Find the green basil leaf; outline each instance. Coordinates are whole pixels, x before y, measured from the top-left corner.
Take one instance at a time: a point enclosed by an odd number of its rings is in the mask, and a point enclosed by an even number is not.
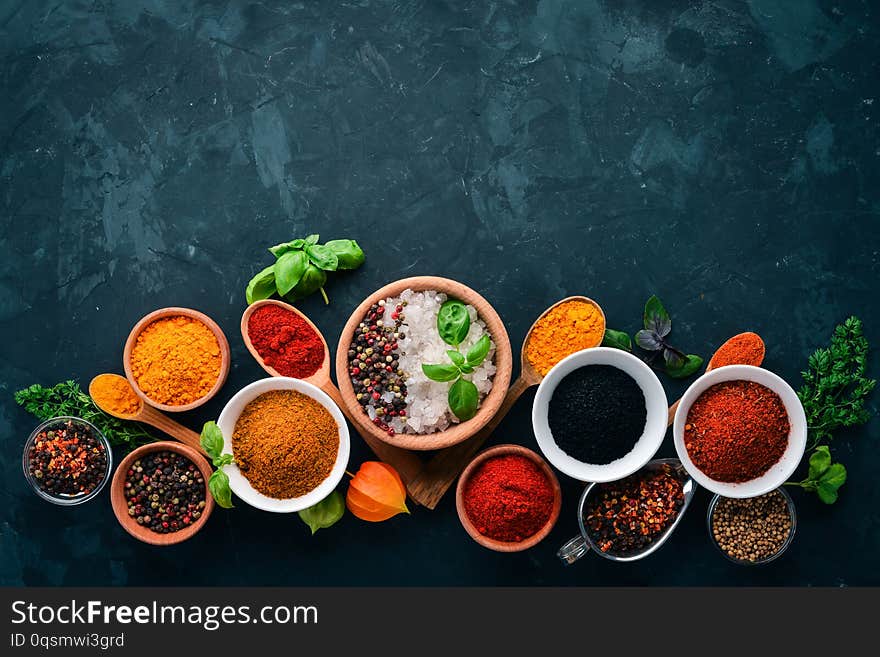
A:
[[[836,502],[838,498],[838,488],[820,482],[816,490],[817,494],[821,501],[827,504],[832,504]]]
[[[283,297],[287,300],[293,302],[297,301],[308,296],[322,288],[327,279],[326,273],[321,269],[310,263],[309,263],[301,278],[294,288]]]
[[[209,457],[213,459],[219,458],[224,448],[224,438],[221,431],[215,421],[209,421],[204,424],[200,437],[200,444],[202,448]]]
[[[319,238],[319,234],[311,234],[305,238],[304,242],[304,246],[311,246],[317,244]]]
[[[467,364],[473,367],[480,365],[486,357],[491,347],[491,341],[488,334],[484,333],[480,338],[468,351],[466,355]]]
[[[246,290],[246,300],[248,304],[271,297],[276,291],[274,265],[265,268],[251,279],[248,284]]]
[[[447,354],[451,361],[458,367],[460,367],[465,364],[465,358],[459,351],[455,350],[447,350]]]
[[[231,490],[229,486],[229,479],[225,472],[221,470],[216,470],[209,479],[208,484],[209,490],[212,496],[218,505],[224,508],[233,508],[231,497]]]
[[[479,399],[479,393],[474,383],[460,377],[450,388],[448,395],[448,401],[450,409],[457,418],[462,421],[467,421],[474,417],[477,411]]]
[[[340,492],[334,490],[329,496],[311,507],[298,512],[300,519],[310,527],[312,536],[320,529],[328,528],[335,524],[344,515],[345,507],[344,499]]]
[[[276,286],[279,294],[283,296],[287,294],[299,283],[303,276],[309,265],[309,259],[305,252],[298,250],[294,250],[283,254],[276,262],[274,267]]]
[[[232,454],[226,453],[227,454],[222,454],[217,458],[213,460],[213,465],[218,468],[227,465],[234,463],[234,458]]]
[[[671,330],[671,320],[669,315],[662,303],[656,295],[652,295],[646,303],[643,318],[644,329],[655,331],[663,339]]]
[[[672,369],[668,367],[666,368],[666,372],[671,378],[681,379],[689,377],[696,373],[701,367],[704,361],[702,357],[690,353],[686,358],[681,366],[682,367]]]
[[[457,347],[463,341],[467,335],[470,327],[470,318],[466,306],[460,301],[453,299],[448,299],[441,307],[437,319],[437,325],[440,336],[446,343]]]
[[[364,253],[355,240],[349,239],[327,241],[324,246],[332,250],[336,255],[338,259],[338,270],[350,270],[355,269],[362,265],[365,259]]]
[[[819,479],[819,487],[825,486],[839,488],[846,482],[847,476],[847,472],[845,466],[840,463],[834,463],[823,473]]]
[[[331,250],[324,245],[317,244],[305,247],[305,251],[308,255],[312,263],[326,271],[336,271],[338,264],[338,256]]]
[[[290,251],[295,250],[302,249],[305,243],[303,239],[296,239],[288,242],[278,244],[269,248],[269,252],[273,254],[277,258]]]
[[[456,379],[460,374],[458,366],[450,364],[422,364],[422,370],[429,379],[439,382],[447,382]]]
[[[473,372],[475,368],[469,364],[465,363],[459,368],[462,373],[464,374],[468,374],[473,373]]]
[[[606,329],[603,339],[602,346],[614,348],[626,351],[632,351],[632,342],[630,337],[626,332],[610,329]]]
[[[829,468],[831,464],[831,456],[828,446],[823,445],[817,448],[809,458],[809,469],[808,478],[811,480],[818,480]]]

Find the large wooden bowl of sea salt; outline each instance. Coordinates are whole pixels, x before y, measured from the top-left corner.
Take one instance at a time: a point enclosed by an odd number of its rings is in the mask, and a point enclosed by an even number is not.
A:
[[[369,296],[355,309],[343,330],[336,354],[337,380],[348,415],[360,431],[397,447],[414,450],[437,450],[465,441],[486,425],[502,404],[510,383],[513,359],[509,337],[500,317],[486,299],[470,288],[453,280],[430,275],[403,279],[386,285]],[[483,363],[464,377],[476,385],[480,394],[478,410],[471,419],[460,421],[449,408],[448,391],[452,383],[432,381],[424,375],[420,364],[451,363],[446,351],[454,348],[443,342],[437,328],[437,312],[441,304],[450,297],[466,304],[472,321],[468,335],[459,347],[462,354],[485,333],[489,334],[492,346]],[[369,329],[375,322],[366,320],[372,307],[382,301],[386,312],[379,318],[387,328],[398,323],[392,316],[402,300],[408,301],[402,311],[403,318],[393,330],[400,336],[396,341],[398,347],[390,354],[402,373],[403,383],[397,403],[405,402],[404,413],[392,417],[386,412],[377,413],[378,408],[393,401],[394,391],[382,389],[379,400],[373,400],[373,395],[361,388],[362,401],[357,400],[353,377],[363,381],[369,373],[354,369],[348,352],[357,350],[352,346],[363,321]],[[388,354],[380,353],[379,357],[384,360]]]

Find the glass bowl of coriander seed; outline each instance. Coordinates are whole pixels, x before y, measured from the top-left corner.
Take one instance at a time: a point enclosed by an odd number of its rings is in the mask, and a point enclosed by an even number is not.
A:
[[[796,529],[796,512],[794,503],[790,495],[781,487],[757,497],[736,499],[714,495],[709,504],[707,516],[707,526],[710,539],[725,558],[738,565],[753,566],[769,564],[783,555],[792,543]]]

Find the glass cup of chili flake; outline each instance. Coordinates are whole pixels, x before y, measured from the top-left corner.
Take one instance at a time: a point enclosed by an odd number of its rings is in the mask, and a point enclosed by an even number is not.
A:
[[[63,506],[74,506],[87,502],[99,494],[111,477],[113,462],[112,450],[109,441],[93,424],[81,418],[69,416],[59,416],[48,420],[36,427],[25,442],[22,459],[24,476],[36,494],[46,501]]]
[[[696,484],[684,469],[678,459],[667,458],[652,460],[640,470],[621,481],[646,479],[667,479],[670,483],[677,482],[675,486],[668,489],[676,495],[674,512],[667,513],[665,519],[655,518],[660,524],[658,530],[638,549],[621,552],[602,548],[586,523],[587,508],[593,501],[595,496],[602,494],[603,487],[620,485],[620,481],[607,483],[592,483],[588,485],[581,496],[578,506],[578,525],[581,533],[567,542],[558,550],[557,555],[566,565],[570,565],[591,551],[609,560],[617,562],[631,562],[640,560],[654,553],[664,544],[674,531],[691,502],[696,490]],[[653,506],[657,499],[651,498],[649,506]],[[662,496],[663,492],[659,487],[655,493]]]

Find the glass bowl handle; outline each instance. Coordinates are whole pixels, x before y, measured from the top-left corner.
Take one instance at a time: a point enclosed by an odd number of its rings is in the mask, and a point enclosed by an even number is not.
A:
[[[582,535],[578,535],[567,542],[558,550],[557,555],[566,565],[570,565],[585,555],[591,549]]]

